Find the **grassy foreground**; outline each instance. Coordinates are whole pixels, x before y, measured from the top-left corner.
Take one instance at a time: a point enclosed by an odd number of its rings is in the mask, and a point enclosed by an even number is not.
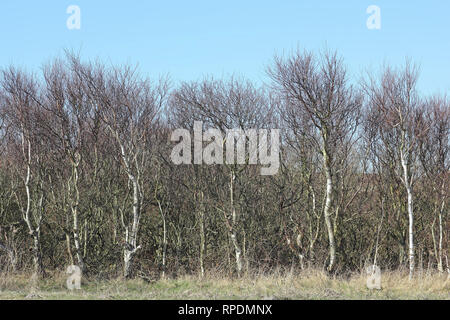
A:
[[[407,275],[396,272],[382,273],[382,290],[371,291],[366,288],[366,279],[365,275],[356,274],[346,279],[340,278],[329,278],[324,273],[315,271],[305,271],[299,274],[290,273],[282,275],[262,275],[237,279],[229,279],[218,277],[206,277],[202,279],[193,276],[162,280],[151,283],[138,279],[125,281],[120,279],[105,281],[95,281],[83,280],[81,290],[74,292],[68,291],[65,286],[66,275],[62,273],[42,280],[34,287],[30,283],[29,278],[23,275],[6,276],[0,274],[0,299],[44,299],[48,300],[71,299],[94,299],[98,300],[109,299],[201,299],[296,299],[421,299],[429,299],[450,300],[450,280],[445,276],[437,274],[417,276],[413,281],[409,281]]]

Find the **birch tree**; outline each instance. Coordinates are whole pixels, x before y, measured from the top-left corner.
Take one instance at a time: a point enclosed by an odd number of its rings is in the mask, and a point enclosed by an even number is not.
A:
[[[80,193],[80,179],[82,166],[84,161],[83,157],[86,140],[85,136],[88,130],[87,123],[88,106],[86,102],[86,94],[83,87],[82,80],[75,72],[71,72],[69,68],[60,60],[56,60],[43,69],[45,84],[45,100],[42,106],[52,115],[47,119],[45,128],[49,136],[54,138],[55,144],[54,148],[58,150],[61,155],[62,164],[65,168],[62,173],[63,182],[60,188],[60,192],[65,192],[66,196],[61,199],[56,201],[67,200],[68,208],[63,204],[64,211],[70,211],[71,223],[70,229],[72,234],[74,253],[79,267],[84,274],[86,270],[82,249],[82,245],[80,237],[80,229],[79,222],[81,202]],[[67,250],[71,251],[70,244]]]
[[[433,222],[430,226],[432,236],[434,253],[436,259],[438,271],[444,273],[444,265],[443,267],[445,233],[448,229],[447,224],[449,189],[449,177],[450,163],[449,159],[450,151],[449,141],[450,127],[450,103],[446,97],[435,96],[427,100],[425,106],[424,115],[427,131],[419,140],[419,156],[423,171],[425,172],[427,184],[431,186],[432,192],[429,196],[433,198]]]
[[[243,261],[242,256],[244,249],[240,233],[242,233],[242,208],[239,204],[242,200],[242,192],[237,192],[237,185],[244,176],[244,171],[249,163],[249,157],[245,158],[245,163],[223,161],[223,149],[226,144],[227,151],[234,155],[235,151],[230,149],[230,145],[234,147],[234,141],[228,141],[221,135],[235,129],[245,130],[257,128],[261,129],[269,127],[272,122],[271,117],[273,110],[269,97],[262,89],[258,89],[250,81],[242,81],[232,78],[228,81],[210,79],[195,83],[183,83],[179,89],[174,92],[171,105],[180,122],[187,124],[193,129],[202,131],[210,129],[219,130],[220,135],[209,139],[219,146],[222,154],[216,155],[220,160],[212,164],[222,164],[227,168],[226,188],[228,196],[227,207],[216,206],[216,210],[223,216],[228,235],[233,248],[236,270],[239,277],[243,272]],[[195,190],[196,197],[200,197],[203,204],[204,196],[200,190]],[[194,128],[194,124],[196,120],[203,123],[204,127]],[[199,206],[199,218],[203,221],[203,207]],[[197,144],[203,146],[203,141],[196,141]],[[202,253],[203,244],[199,247]],[[204,152],[200,150],[196,156]],[[201,164],[197,162],[194,157],[194,163]],[[247,139],[243,145],[247,145]]]
[[[126,174],[132,197],[131,210],[120,210],[120,222],[124,231],[123,256],[123,274],[126,279],[131,276],[133,258],[141,247],[138,243],[138,234],[141,216],[148,199],[148,185],[150,181],[146,171],[149,166],[150,154],[153,144],[152,138],[154,134],[154,130],[163,109],[169,85],[167,78],[161,78],[159,83],[153,84],[147,79],[141,80],[135,67],[127,66],[106,71],[103,66],[83,65],[73,59],[73,69],[82,76],[90,96],[94,103],[100,107],[102,120],[115,144],[115,149]]]
[[[7,106],[6,113],[6,121],[8,122],[10,138],[15,144],[15,150],[17,157],[16,172],[22,179],[25,195],[21,195],[20,190],[14,190],[15,194],[22,216],[32,240],[31,250],[33,254],[34,273],[33,278],[38,278],[44,274],[41,250],[41,229],[45,208],[45,201],[44,180],[47,175],[45,154],[48,148],[40,135],[41,131],[39,126],[43,117],[40,100],[39,86],[32,77],[17,69],[12,67],[2,71],[1,85],[4,91]]]
[[[336,225],[332,218],[333,214],[334,198],[336,190],[336,160],[339,147],[352,142],[358,124],[362,98],[355,89],[348,83],[348,79],[342,59],[338,57],[336,53],[324,53],[318,58],[311,53],[298,51],[288,58],[275,57],[273,65],[268,68],[268,73],[274,83],[274,87],[285,100],[281,113],[291,132],[300,139],[307,136],[317,152],[321,155],[323,172],[326,180],[325,193],[325,203],[323,207],[323,212],[329,243],[329,260],[327,268],[329,272],[333,271],[336,261]],[[313,127],[312,132],[306,129]]]
[[[381,145],[394,167],[394,172],[401,181],[405,189],[407,197],[408,235],[409,279],[413,278],[415,263],[414,228],[414,184],[418,176],[418,141],[427,131],[422,115],[422,104],[416,89],[418,77],[418,69],[408,61],[403,69],[396,71],[389,67],[384,70],[379,80],[369,79],[364,85],[368,98],[368,111],[369,121],[378,135],[374,137]]]

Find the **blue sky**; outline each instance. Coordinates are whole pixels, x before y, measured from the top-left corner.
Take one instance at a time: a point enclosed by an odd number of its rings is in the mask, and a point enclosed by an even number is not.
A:
[[[127,62],[138,63],[142,72],[151,77],[168,72],[173,80],[197,80],[206,75],[227,76],[233,73],[261,82],[266,81],[265,68],[271,61],[274,54],[288,53],[297,47],[316,51],[324,48],[335,49],[344,57],[352,78],[357,80],[364,69],[377,70],[384,62],[399,66],[408,55],[422,67],[419,88],[426,94],[450,92],[450,1],[438,0],[418,1],[366,0],[278,1],[211,1],[151,1],[135,0],[119,1],[87,0],[56,1],[0,0],[0,30],[1,36],[0,67],[13,64],[36,70],[52,57],[60,56],[65,48],[80,50],[83,58],[101,58],[104,62],[119,63]],[[370,30],[365,26],[368,15],[365,10],[370,4],[381,7],[381,30]],[[65,12],[69,5],[78,5],[81,10],[81,30],[70,30],[65,26],[69,15]]]

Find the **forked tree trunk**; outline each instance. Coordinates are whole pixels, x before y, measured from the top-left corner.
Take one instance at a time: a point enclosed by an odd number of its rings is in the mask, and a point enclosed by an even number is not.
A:
[[[124,252],[124,277],[128,279],[131,275],[132,260],[135,254],[140,248],[140,246],[137,246],[137,236],[139,224],[140,214],[140,199],[138,183],[135,177],[130,174],[130,179],[133,185],[133,220],[130,231],[128,226],[126,226],[126,230]]]
[[[139,228],[141,210],[142,198],[139,183],[139,177],[135,175],[132,171],[129,159],[125,151],[124,145],[122,143],[117,132],[110,128],[111,131],[115,137],[118,144],[119,144],[121,157],[130,183],[131,182],[133,190],[133,210],[132,208],[133,218],[131,226],[128,222],[125,222],[123,216],[121,218],[122,227],[124,228],[125,232],[123,255],[124,262],[123,269],[123,274],[125,278],[129,278],[131,274],[133,259],[134,256],[141,246],[137,246],[137,236]]]
[[[23,213],[23,218],[28,228],[29,234],[32,236],[33,242],[31,250],[33,255],[34,272],[32,278],[32,279],[36,280],[41,277],[44,271],[43,270],[42,260],[40,248],[40,227],[42,219],[43,193],[42,193],[32,209],[32,197],[30,188],[31,176],[31,141],[25,138],[24,134],[22,134],[22,150],[25,158],[27,171],[24,183],[26,194],[26,207]],[[33,215],[35,227],[30,217],[31,210],[35,210]],[[42,188],[42,184],[38,187]]]

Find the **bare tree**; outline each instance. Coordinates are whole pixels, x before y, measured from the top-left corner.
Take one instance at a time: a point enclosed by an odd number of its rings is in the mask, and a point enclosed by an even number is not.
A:
[[[125,233],[123,255],[124,269],[123,273],[125,278],[130,277],[133,257],[141,247],[137,242],[140,220],[146,201],[146,187],[148,187],[149,179],[145,170],[149,167],[150,155],[154,131],[164,105],[169,85],[167,78],[161,78],[159,83],[152,85],[149,80],[141,80],[138,76],[136,68],[125,66],[121,68],[114,68],[108,73],[102,66],[82,65],[76,59],[72,59],[72,69],[84,79],[86,87],[93,102],[101,107],[102,118],[116,146],[117,151],[132,190],[132,213],[130,218],[125,212],[121,211],[120,221]]]
[[[286,59],[275,57],[273,66],[268,68],[268,74],[273,80],[275,89],[279,91],[281,95],[286,101],[281,112],[284,119],[295,137],[308,137],[312,145],[322,155],[323,169],[326,180],[326,195],[323,213],[329,241],[329,256],[328,271],[332,271],[335,265],[336,255],[335,227],[331,218],[333,213],[333,197],[336,191],[335,179],[336,173],[336,161],[338,150],[341,146],[351,143],[357,127],[362,100],[360,96],[348,83],[346,72],[341,59],[335,54],[325,53],[319,59],[310,53],[297,51],[294,55]]]
[[[209,273],[235,275],[251,274],[251,270],[322,267],[335,274],[359,271],[370,263],[390,270],[409,265],[411,277],[427,263],[429,272],[436,266],[440,273],[448,269],[449,102],[445,95],[422,99],[416,89],[417,71],[411,64],[401,69],[386,68],[380,77],[369,77],[358,91],[349,82],[342,59],[331,53],[317,54],[298,52],[286,58],[276,58],[269,71],[274,87],[259,86],[236,77],[224,80],[209,78],[195,82],[184,82],[169,95],[166,78],[155,83],[141,77],[134,67],[105,65],[98,61],[84,62],[75,54],[68,53],[64,58],[52,60],[38,75],[11,68],[0,71],[0,262],[2,271],[26,271],[31,264],[35,275],[43,274],[43,269],[58,270],[67,267],[67,261],[78,265],[94,277],[138,276],[148,280],[156,274],[163,277],[197,273],[202,277]],[[255,163],[254,132],[258,129],[281,129],[280,153],[274,145],[269,145],[271,156],[276,155],[278,173],[272,176],[261,175],[264,163]],[[191,142],[190,147],[181,150],[195,156],[179,166],[174,158],[173,132],[185,128],[181,137]],[[359,127],[361,104],[365,105],[363,127]],[[259,142],[268,140],[259,131]]]
[[[217,129],[224,133],[236,129],[244,130],[258,128],[267,128],[272,123],[273,103],[264,91],[255,87],[251,82],[232,78],[228,81],[222,81],[211,79],[196,83],[183,83],[179,89],[174,92],[171,105],[177,121],[192,128],[195,120],[201,121],[204,127],[196,129]],[[216,205],[216,209],[223,214],[226,228],[235,253],[236,270],[239,277],[242,273],[243,265],[242,256],[245,249],[239,235],[242,231],[241,221],[243,216],[239,215],[242,192],[237,193],[236,183],[240,183],[240,179],[249,162],[248,156],[244,164],[232,161],[223,163],[228,172],[227,184],[228,194],[228,205],[224,208]],[[226,143],[226,137],[214,137],[222,140],[213,142],[224,147]],[[202,190],[195,190],[196,197],[200,197],[202,204],[204,197]],[[199,217],[202,222],[204,208],[200,205],[199,212]],[[203,244],[200,245],[200,256],[202,256]],[[204,145],[202,140],[199,145]],[[234,156],[235,150],[231,150]],[[223,157],[223,154],[215,156]]]
[[[80,173],[83,163],[83,153],[86,142],[86,136],[89,107],[81,78],[73,72],[60,60],[56,60],[51,64],[47,65],[43,71],[45,83],[45,99],[43,103],[43,108],[48,111],[49,116],[44,123],[47,135],[54,141],[54,149],[58,151],[58,159],[63,166],[62,177],[61,192],[66,192],[65,196],[54,196],[54,201],[62,201],[66,199],[67,207],[63,204],[64,211],[71,216],[71,230],[75,255],[78,265],[85,274],[86,270],[79,230],[80,200]],[[68,245],[69,256],[72,256],[70,243]]]
[[[395,174],[400,178],[407,193],[408,230],[409,260],[409,276],[412,280],[415,265],[414,256],[414,196],[413,187],[418,175],[418,141],[426,133],[427,129],[422,116],[422,104],[416,90],[418,75],[418,68],[408,62],[402,70],[396,71],[388,67],[384,71],[379,81],[370,78],[364,85],[368,98],[368,121],[376,134],[373,138],[384,150],[384,154],[393,165]]]
[[[44,115],[41,112],[40,94],[38,85],[34,79],[23,72],[12,67],[3,71],[1,83],[4,91],[7,105],[6,116],[10,130],[10,139],[16,143],[17,149],[17,173],[22,177],[25,190],[25,197],[21,197],[19,192],[15,189],[15,194],[22,213],[22,217],[27,226],[33,241],[32,246],[34,269],[33,277],[37,278],[44,273],[40,244],[42,222],[44,215],[44,180],[47,175],[45,153],[48,149],[44,141],[40,136],[40,124]]]
[[[450,165],[449,157],[450,153],[449,141],[450,127],[450,103],[446,97],[436,96],[425,102],[424,116],[427,130],[418,142],[419,146],[420,161],[427,180],[427,184],[432,187],[433,200],[434,204],[434,218],[431,227],[432,239],[439,272],[444,273],[443,262],[443,254],[444,230],[446,225],[448,190],[448,184]],[[436,219],[438,233],[436,242],[436,230],[435,232]]]

